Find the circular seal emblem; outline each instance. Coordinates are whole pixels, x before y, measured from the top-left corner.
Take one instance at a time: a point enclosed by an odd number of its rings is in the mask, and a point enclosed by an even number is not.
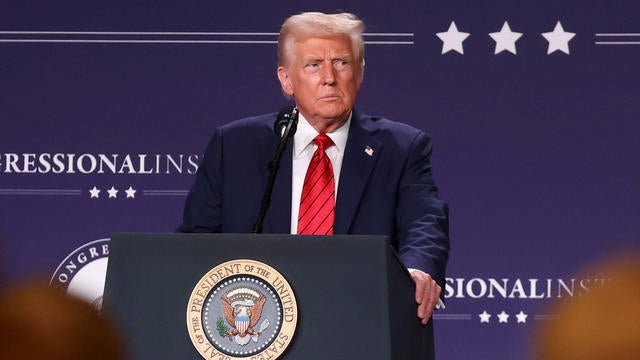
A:
[[[261,262],[245,259],[230,261],[217,265],[202,277],[193,290],[189,299],[186,316],[187,328],[193,345],[204,358],[235,359],[276,359],[283,354],[291,342],[297,325],[298,313],[296,300],[291,287],[284,277],[275,269]]]
[[[89,242],[79,247],[69,254],[59,265],[52,276],[50,282],[50,286],[60,289],[71,295],[84,300],[90,303],[99,310],[101,309],[107,269],[109,250],[109,238],[104,238]]]

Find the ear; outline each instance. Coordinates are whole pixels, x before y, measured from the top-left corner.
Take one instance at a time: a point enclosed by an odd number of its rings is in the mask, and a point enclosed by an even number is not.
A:
[[[281,84],[282,89],[285,94],[289,96],[293,96],[294,94],[293,85],[290,77],[287,70],[283,66],[279,66],[277,69],[277,75],[279,80]]]
[[[365,67],[365,61],[363,57],[362,62],[358,70],[357,85],[357,86],[358,91],[363,80]]]

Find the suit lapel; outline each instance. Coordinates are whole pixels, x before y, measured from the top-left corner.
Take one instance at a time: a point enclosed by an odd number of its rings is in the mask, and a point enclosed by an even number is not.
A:
[[[369,178],[382,149],[382,143],[373,136],[373,124],[368,116],[360,114],[354,110],[343,160],[340,177],[337,199],[334,233],[339,234],[346,234],[348,233],[356,211],[369,181]]]
[[[271,203],[267,211],[264,223],[263,233],[286,234],[290,234],[291,210],[292,167],[292,155],[293,139],[291,138],[288,142],[285,150],[282,155],[280,166],[275,181],[271,199]],[[268,178],[268,171],[266,171],[264,176],[263,187],[265,186]],[[267,164],[273,159],[273,152],[265,151],[270,154]],[[278,146],[275,142],[274,149]]]

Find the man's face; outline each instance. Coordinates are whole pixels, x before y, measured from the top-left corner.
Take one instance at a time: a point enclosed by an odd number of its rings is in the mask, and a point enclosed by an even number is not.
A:
[[[316,129],[329,127],[333,124],[340,125],[346,120],[354,104],[357,92],[361,82],[361,68],[354,56],[350,40],[346,35],[320,37],[306,37],[293,40],[285,66],[278,67],[278,76],[284,92],[293,97],[300,112]]]

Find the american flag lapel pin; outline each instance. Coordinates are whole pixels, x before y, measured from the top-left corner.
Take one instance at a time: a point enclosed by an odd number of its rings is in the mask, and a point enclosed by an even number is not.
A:
[[[373,156],[374,151],[370,146],[366,146],[364,150],[364,151],[367,155],[371,157],[372,156]]]

